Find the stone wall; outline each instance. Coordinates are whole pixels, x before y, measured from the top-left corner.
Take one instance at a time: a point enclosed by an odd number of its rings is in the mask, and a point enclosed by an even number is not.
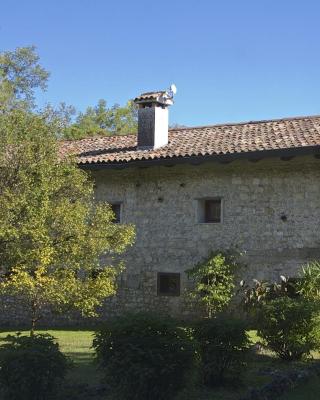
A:
[[[211,250],[236,248],[245,253],[246,268],[242,274],[248,279],[255,278],[277,279],[280,273],[294,275],[301,264],[320,257],[320,160],[310,156],[295,158],[289,161],[272,158],[253,163],[245,160],[233,162],[229,164],[207,163],[199,165],[155,166],[147,168],[128,168],[120,170],[101,170],[92,172],[96,182],[96,200],[122,203],[122,222],[136,225],[136,244],[123,255],[126,262],[126,269],[121,278],[118,295],[106,303],[106,312],[110,314],[131,310],[157,310],[175,315],[185,316],[188,312],[182,297],[157,296],[157,272],[181,272],[181,292],[189,284],[184,271],[206,257]],[[221,223],[212,224],[198,223],[197,214],[197,200],[206,197],[222,197],[223,218]]]
[[[118,170],[92,171],[96,184],[96,197],[98,201],[122,202],[122,222],[136,225],[136,242],[121,258],[125,260],[126,268],[119,281],[118,295],[107,300],[102,314],[103,318],[131,310],[154,310],[186,318],[190,313],[182,295],[178,297],[157,296],[157,272],[181,272],[181,293],[190,285],[184,272],[206,257],[212,250],[236,248],[245,254],[243,261],[248,265],[239,275],[239,280],[244,277],[248,280],[255,278],[277,279],[280,273],[293,276],[300,265],[308,261],[320,258],[320,160],[310,156],[294,158],[290,161],[282,161],[276,158],[264,160],[255,163],[247,161],[235,161],[229,164],[209,163],[194,166],[185,164],[169,167],[129,168]],[[198,199],[207,197],[222,197],[222,222],[213,224],[198,223],[197,213]],[[29,319],[24,310],[17,310],[16,305],[9,302],[1,312],[1,323],[7,326],[29,324]],[[76,314],[56,317],[49,314],[42,322],[47,325],[58,325],[93,324],[98,321],[85,321]]]

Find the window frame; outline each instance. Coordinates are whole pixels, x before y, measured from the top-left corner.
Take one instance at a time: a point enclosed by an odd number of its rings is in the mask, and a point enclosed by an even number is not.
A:
[[[179,297],[181,294],[181,273],[169,272],[157,272],[157,296],[174,297]],[[162,278],[163,276],[167,276],[176,277],[178,280],[178,287],[175,293],[165,293],[161,292],[160,287],[161,276]]]
[[[111,202],[107,202],[109,203],[114,214],[116,215],[116,214],[112,208],[114,206],[119,206],[119,220],[113,220],[112,222],[117,224],[121,224],[123,219],[122,212],[123,214],[123,203],[119,201],[113,201]]]
[[[214,225],[223,223],[224,217],[224,201],[222,197],[220,196],[211,196],[213,197],[208,196],[208,197],[197,198],[196,201],[197,202],[196,209],[196,223],[201,224],[210,225]],[[206,202],[209,201],[219,201],[220,203],[220,220],[215,222],[215,221],[210,222],[206,220]]]

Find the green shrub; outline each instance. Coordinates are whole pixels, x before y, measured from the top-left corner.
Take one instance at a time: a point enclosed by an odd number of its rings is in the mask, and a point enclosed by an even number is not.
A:
[[[280,276],[280,282],[258,281],[257,279],[253,279],[254,285],[252,286],[247,285],[243,279],[240,283],[243,296],[242,302],[245,310],[251,312],[261,305],[280,297],[285,297],[296,298],[300,296],[301,279],[297,278],[293,278],[282,276]]]
[[[200,347],[201,369],[203,383],[209,386],[215,386],[227,383],[241,381],[241,368],[245,365],[245,361],[250,342],[246,330],[246,323],[242,320],[229,316],[222,315],[213,319],[207,319],[197,322],[194,329],[194,335],[198,342]]]
[[[309,355],[311,350],[315,350],[320,348],[319,333],[319,322],[317,316],[317,306],[311,301],[301,296],[297,298],[281,297],[272,300],[260,306],[257,315],[258,335],[266,341],[269,348],[275,352],[279,357],[285,360],[299,360]]]
[[[69,366],[68,360],[60,351],[52,336],[41,334],[32,336],[22,336],[18,335],[14,336],[9,335],[4,339],[5,343],[0,348],[0,384],[3,392],[6,399],[13,400],[46,400],[51,398],[58,390],[59,385],[63,380]]]
[[[230,251],[226,252],[217,251],[210,254],[208,258],[191,269],[186,271],[188,277],[194,281],[194,288],[187,293],[187,297],[191,302],[201,306],[205,309],[206,316],[210,318],[226,308],[235,294],[235,275],[242,266],[238,261],[239,255]]]
[[[116,399],[145,400],[153,400],[172,399],[187,384],[196,361],[196,351],[189,331],[185,328],[177,327],[176,323],[168,318],[162,318],[145,314],[135,314],[130,316],[125,316],[111,321],[102,329],[97,332],[93,343],[100,366],[104,372],[106,382],[111,388],[112,393]]]
[[[320,261],[314,261],[302,266],[300,274],[300,294],[309,299],[319,303],[320,301]]]

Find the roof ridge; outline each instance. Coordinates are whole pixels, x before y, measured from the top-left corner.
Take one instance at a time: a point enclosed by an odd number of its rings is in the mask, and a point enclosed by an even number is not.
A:
[[[187,130],[198,129],[217,127],[226,126],[235,126],[253,124],[265,123],[270,122],[287,121],[296,120],[309,119],[320,118],[320,114],[318,115],[297,116],[291,117],[286,117],[270,119],[256,120],[245,121],[237,122],[222,123],[206,125],[200,125],[198,126],[186,127],[170,128],[169,131]]]
[[[169,128],[169,132],[177,131],[192,130],[198,129],[219,127],[228,126],[239,126],[255,124],[272,122],[289,121],[320,118],[320,114],[318,115],[296,116],[290,117],[286,117],[270,119],[256,120],[237,122],[222,123],[205,125],[186,127]],[[95,140],[103,138],[128,137],[136,136],[138,133],[129,133],[127,134],[115,134],[107,135],[103,134],[76,139],[65,139],[60,141],[64,143],[79,142],[85,140]]]
[[[109,134],[111,135],[102,134],[91,136],[81,138],[77,139],[61,139],[61,142],[67,142],[65,143],[74,142],[78,142],[83,140],[96,139],[106,138],[123,137],[129,137],[134,136],[138,133],[135,133],[131,132],[133,133],[123,134]]]

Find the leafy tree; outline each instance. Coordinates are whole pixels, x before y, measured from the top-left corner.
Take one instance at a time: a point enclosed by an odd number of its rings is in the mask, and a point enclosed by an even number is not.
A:
[[[135,133],[137,130],[137,108],[133,101],[129,101],[125,106],[121,107],[120,105],[116,104],[109,109],[109,128],[111,132],[118,135],[125,134]]]
[[[0,282],[0,294],[12,296],[26,306],[31,315],[31,333],[46,308],[58,311],[68,310],[72,308],[79,309],[84,316],[96,316],[96,307],[102,303],[103,299],[114,294],[116,289],[116,277],[120,269],[119,263],[114,267],[102,262],[102,256],[111,256],[122,251],[134,241],[134,227],[112,223],[114,216],[109,204],[96,204],[93,195],[93,184],[85,172],[80,170],[72,159],[59,159],[55,133],[50,126],[46,125],[41,117],[17,110],[0,117],[0,124],[0,255],[2,274]]]
[[[0,112],[4,112],[11,109],[19,107],[30,110],[34,107],[34,95],[37,88],[44,90],[46,89],[49,74],[39,63],[39,57],[34,46],[17,48],[13,51],[0,52]]]
[[[186,271],[188,277],[194,281],[194,288],[187,293],[188,298],[192,301],[204,306],[206,311],[207,317],[211,318],[216,314],[224,309],[230,302],[235,292],[235,274],[241,265],[236,261],[236,256],[230,253],[216,252],[210,255],[208,259],[198,264],[193,268]]]
[[[105,100],[101,99],[95,107],[88,107],[85,113],[79,113],[74,124],[71,124],[64,132],[64,137],[68,139],[78,139],[89,136],[102,135],[118,135],[134,133],[137,131],[137,109],[134,103],[130,101],[124,106],[122,107],[116,104],[110,108],[107,107],[107,103]]]
[[[50,105],[46,106],[44,110],[36,111],[35,96],[36,89],[46,90],[49,73],[39,64],[39,57],[34,46],[17,48],[13,51],[8,51],[0,52],[0,113],[5,113],[17,108],[22,109],[43,115],[48,123],[53,124],[58,138],[73,139],[78,139],[90,136],[101,135],[118,135],[134,133],[137,131],[137,106],[130,100],[124,107],[117,104],[107,108],[107,102],[103,99],[99,100],[96,106],[92,107],[88,107],[84,113],[77,113],[73,106],[69,106],[62,102],[57,108]]]
[[[107,134],[107,118],[108,112],[106,106],[106,101],[101,99],[95,107],[88,107],[84,113],[79,113],[76,118],[76,122],[70,125],[68,129],[65,130],[64,135],[67,139],[79,139],[87,136],[91,136],[100,135],[104,133]]]
[[[74,122],[74,119],[77,113],[75,107],[68,105],[64,102],[62,102],[56,107],[52,106],[51,104],[47,104],[39,113],[45,120],[46,123],[50,125],[55,132],[58,139],[62,139],[66,136],[65,134],[70,128]]]

